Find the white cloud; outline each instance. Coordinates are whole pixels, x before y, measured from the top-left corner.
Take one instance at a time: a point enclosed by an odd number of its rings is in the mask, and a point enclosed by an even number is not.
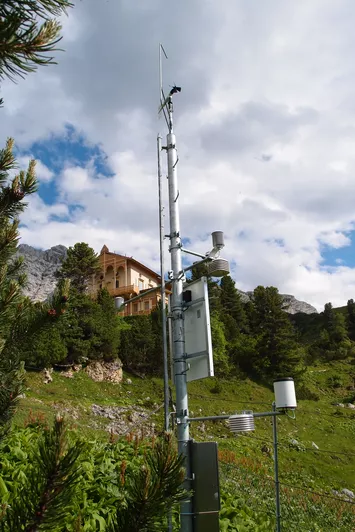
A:
[[[22,231],[24,241],[46,247],[86,240],[98,250],[104,243],[157,267],[158,235],[155,137],[158,130],[165,131],[164,121],[157,122],[157,43],[162,40],[170,58],[164,62],[165,87],[176,82],[184,89],[175,100],[178,147],[182,235],[191,238],[191,246],[204,253],[208,248],[204,235],[216,229],[224,230],[227,237],[226,256],[237,263],[233,273],[240,287],[249,290],[258,284],[271,284],[321,307],[328,299],[337,304],[345,303],[355,289],[355,270],[340,264],[327,269],[321,256],[323,248],[338,250],[350,244],[349,235],[355,220],[353,200],[355,194],[354,103],[355,79],[353,65],[355,3],[351,0],[299,2],[268,0],[260,2],[225,0],[224,4],[204,1],[172,3],[167,10],[164,0],[154,0],[143,5],[122,1],[103,3],[99,11],[95,0],[79,2],[64,20],[64,53],[58,54],[58,66],[40,70],[15,86],[6,82],[2,88],[6,106],[1,112],[0,137],[12,134],[20,147],[65,131],[66,124],[71,124],[92,144],[100,143],[114,175],[106,180],[96,175],[92,164],[74,165],[67,161],[62,175],[55,177],[60,196],[59,206],[47,206],[34,199],[25,215],[27,228]],[[38,166],[41,181],[54,179],[42,166]],[[69,212],[68,205],[82,206]]]
[[[87,169],[79,167],[69,167],[64,170],[60,180],[60,187],[63,192],[70,198],[72,196],[77,196],[77,194],[80,198],[82,193],[91,189],[92,185],[89,174]]]
[[[34,241],[36,241],[36,234],[39,229],[47,227],[53,218],[58,218],[63,220],[68,218],[69,210],[67,205],[63,203],[58,203],[51,205],[46,204],[40,197],[38,194],[34,194],[27,200],[28,207],[21,216],[21,223],[28,227],[33,234]],[[22,238],[24,233],[22,228],[21,233]]]

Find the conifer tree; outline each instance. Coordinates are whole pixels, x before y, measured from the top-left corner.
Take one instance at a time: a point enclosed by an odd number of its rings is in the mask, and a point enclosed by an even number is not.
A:
[[[323,315],[324,328],[328,332],[330,340],[333,346],[339,343],[347,337],[347,333],[344,316],[338,312],[334,311],[333,307],[331,303],[327,303],[324,308]]]
[[[64,261],[60,269],[57,273],[57,279],[63,279],[68,278],[71,282],[71,287],[82,294],[86,292],[91,276],[99,272],[101,269],[98,256],[92,248],[86,243],[76,243],[73,247],[69,247],[66,259]]]
[[[235,281],[228,275],[222,277],[220,284],[220,296],[221,306],[223,310],[222,319],[225,323],[226,327],[229,332],[229,336],[233,338],[235,334],[233,336],[233,330],[238,333],[246,330],[246,316],[240,294],[239,293],[235,286]]]
[[[14,259],[19,237],[18,229],[19,223],[18,217],[25,207],[24,199],[36,191],[35,161],[30,162],[27,171],[21,171],[12,179],[8,176],[17,167],[13,152],[14,143],[13,139],[8,139],[5,148],[0,151],[0,436],[3,436],[7,429],[16,405],[17,398],[22,389],[24,376],[23,368],[20,362],[21,345],[55,320],[61,311],[67,297],[67,284],[62,285],[62,293],[57,293],[50,304],[34,305],[27,299],[22,296],[21,290],[27,280],[21,269],[22,258]],[[52,18],[61,15],[71,4],[66,0],[3,0],[0,4],[0,81],[7,78],[13,80],[35,70],[37,66],[52,63],[54,59],[46,54],[54,50],[60,38],[60,24]]]
[[[0,151],[0,436],[7,430],[17,402],[17,397],[21,393],[24,379],[23,367],[20,361],[23,346],[34,338],[43,328],[51,326],[61,313],[66,302],[68,294],[68,283],[63,284],[61,292],[56,293],[51,301],[44,304],[34,304],[22,295],[22,289],[26,282],[26,276],[22,271],[22,259],[13,259],[17,248],[19,237],[18,228],[19,224],[18,215],[26,208],[25,198],[36,190],[35,167],[35,162],[31,160],[27,171],[21,171],[10,181],[8,173],[17,167],[13,153],[13,141],[9,138],[5,149]]]
[[[295,376],[298,372],[297,366],[300,360],[300,353],[297,345],[295,332],[288,316],[283,310],[282,300],[276,288],[259,286],[254,291],[253,302],[254,310],[253,315],[256,340],[255,352],[248,363],[251,364],[251,369],[256,375],[270,379],[276,377]]]
[[[355,303],[353,299],[349,299],[347,303],[347,323],[348,335],[350,339],[354,341],[355,339]]]

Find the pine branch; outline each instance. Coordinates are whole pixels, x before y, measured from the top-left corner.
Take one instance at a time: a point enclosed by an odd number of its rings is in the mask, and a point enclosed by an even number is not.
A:
[[[46,56],[47,53],[57,51],[56,46],[61,39],[60,35],[61,25],[51,17],[59,16],[66,12],[67,8],[73,5],[67,0],[4,0],[0,8],[0,79],[8,78],[14,81],[17,76],[23,77],[27,73],[35,71],[39,65],[46,65],[55,63],[52,56]],[[39,18],[45,21],[41,24],[37,23]]]
[[[187,496],[182,487],[184,478],[183,457],[178,455],[174,447],[171,435],[166,434],[164,439],[157,442],[154,447],[147,452],[145,463],[138,473],[127,478],[125,486],[127,493],[126,505],[117,509],[116,518],[109,532],[126,532],[147,531],[152,532],[162,530],[164,518],[171,507]]]
[[[26,0],[25,2],[22,0],[8,0],[0,5],[0,17],[7,17],[12,11],[21,12],[25,11],[27,13],[27,17],[32,17],[34,14],[43,19],[48,19],[48,16],[59,16],[67,11],[65,9],[74,5],[67,0]]]
[[[8,138],[6,144],[5,148],[0,150],[0,186],[7,181],[8,173],[11,169],[16,168],[16,163],[15,158],[13,154],[14,141],[12,138]]]
[[[0,361],[0,439],[3,439],[10,429],[12,418],[18,405],[19,396],[24,390],[25,373],[23,364],[15,357],[10,358],[1,358]]]
[[[0,532],[17,532],[21,530],[26,532],[53,531],[63,524],[63,518],[71,509],[81,472],[79,462],[79,458],[84,448],[84,444],[79,442],[69,443],[63,418],[57,415],[54,426],[51,430],[43,430],[38,442],[38,451],[34,453],[35,457],[32,470],[27,482],[11,505],[7,507],[4,515],[0,521]]]
[[[36,336],[47,327],[53,327],[60,316],[65,312],[65,308],[69,297],[70,281],[66,280],[61,285],[60,289],[57,289],[50,300],[46,302],[33,304],[28,298],[22,298],[20,302],[17,306],[10,334],[3,351],[11,350],[14,344],[20,352],[23,345],[33,341]]]

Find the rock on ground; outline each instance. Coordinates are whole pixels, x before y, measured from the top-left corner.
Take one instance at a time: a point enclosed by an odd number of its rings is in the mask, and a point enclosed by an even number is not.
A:
[[[102,382],[121,383],[123,378],[122,365],[121,361],[118,358],[116,361],[110,362],[102,362],[96,361],[89,364],[84,370],[93,381],[97,382]]]

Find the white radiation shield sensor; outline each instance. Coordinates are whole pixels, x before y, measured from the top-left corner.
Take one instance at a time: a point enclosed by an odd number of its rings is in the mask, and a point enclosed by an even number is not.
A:
[[[287,377],[289,378],[282,378],[274,380],[273,385],[274,385],[275,403],[277,409],[296,409],[297,405],[295,387],[293,378]]]

